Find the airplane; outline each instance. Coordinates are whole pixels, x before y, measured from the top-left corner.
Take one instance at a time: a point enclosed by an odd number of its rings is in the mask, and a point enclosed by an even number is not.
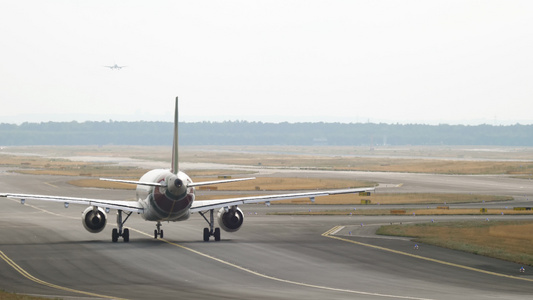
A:
[[[244,220],[244,213],[238,206],[242,204],[265,202],[268,206],[273,201],[301,198],[308,198],[313,202],[315,197],[340,194],[352,194],[369,195],[374,189],[373,187],[330,190],[271,195],[200,201],[195,201],[195,187],[256,179],[252,178],[243,178],[229,179],[201,182],[194,182],[186,173],[179,171],[178,156],[178,98],[176,96],[171,169],[155,169],[147,172],[137,181],[102,178],[100,180],[132,184],[136,185],[136,201],[125,201],[29,194],[7,193],[0,193],[0,197],[19,199],[22,205],[27,200],[34,200],[62,202],[67,209],[70,204],[79,204],[88,206],[82,213],[81,217],[84,228],[91,233],[99,233],[105,228],[107,221],[107,214],[112,209],[117,210],[117,227],[112,230],[112,242],[117,242],[121,236],[124,242],[129,242],[129,229],[124,227],[125,223],[133,213],[140,214],[144,220],[155,222],[154,238],[163,238],[163,231],[161,227],[161,222],[185,221],[194,213],[199,213],[209,225],[203,229],[203,240],[207,243],[212,236],[216,242],[221,240],[220,228],[227,232],[234,232],[240,229]],[[215,227],[215,209],[217,209],[216,218],[220,227]]]
[[[107,67],[113,70],[121,70],[119,69],[123,68],[127,66],[119,66],[116,64],[112,65],[114,66],[105,66],[103,67]]]

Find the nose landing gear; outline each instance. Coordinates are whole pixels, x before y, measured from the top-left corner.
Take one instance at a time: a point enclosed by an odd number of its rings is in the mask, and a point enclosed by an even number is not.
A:
[[[157,239],[159,235],[159,238],[163,238],[163,230],[161,228],[162,225],[161,222],[158,221],[156,225],[157,229],[154,230],[154,239]]]

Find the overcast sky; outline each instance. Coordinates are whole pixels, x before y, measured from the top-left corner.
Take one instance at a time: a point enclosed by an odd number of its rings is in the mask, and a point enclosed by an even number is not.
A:
[[[308,0],[298,1],[206,1],[52,1],[1,0],[0,5],[0,123],[15,123],[48,121],[151,120],[172,121],[174,96],[180,96],[180,120],[185,121],[210,121],[241,120],[271,122],[323,121],[328,122],[369,122],[440,124],[533,124],[533,1],[449,1]],[[112,70],[103,66],[116,64],[127,66],[120,70]]]

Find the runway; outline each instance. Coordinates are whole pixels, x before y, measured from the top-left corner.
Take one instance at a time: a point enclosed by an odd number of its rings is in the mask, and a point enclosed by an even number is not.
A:
[[[108,225],[102,233],[92,234],[83,229],[80,216],[85,207],[72,205],[67,209],[56,203],[28,202],[23,206],[17,201],[1,198],[0,224],[0,288],[12,292],[68,299],[186,299],[456,299],[528,299],[533,292],[533,273],[519,273],[519,265],[498,260],[425,245],[416,250],[409,239],[374,236],[374,231],[382,224],[393,222],[428,222],[432,217],[275,216],[266,214],[284,206],[245,205],[241,207],[246,214],[243,228],[235,233],[222,232],[222,242],[202,242],[202,232],[205,222],[198,214],[193,215],[189,221],[163,224],[165,239],[153,240],[154,223],[146,222],[135,214],[125,225],[131,229],[131,243],[111,243],[111,229],[115,226],[114,211],[108,214]],[[131,199],[134,192],[76,188],[65,183],[71,178],[59,176],[32,176],[0,172],[0,191],[121,199]],[[465,178],[450,180],[462,183],[455,190],[471,189],[479,192],[490,186],[493,191],[508,194],[508,186],[524,186],[516,195],[519,203],[527,203],[532,193],[527,181],[504,178],[472,178],[471,188]],[[424,189],[431,190],[431,182],[435,182],[435,189],[441,190],[441,179],[412,180],[408,177],[368,174],[384,185],[403,183],[399,189],[410,190]],[[435,221],[450,220],[458,217],[435,217]],[[305,209],[309,206],[290,205],[291,209]],[[513,218],[506,216],[496,216],[492,218]]]

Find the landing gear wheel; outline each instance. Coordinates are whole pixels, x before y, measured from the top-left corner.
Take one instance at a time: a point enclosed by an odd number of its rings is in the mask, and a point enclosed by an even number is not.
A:
[[[220,241],[220,228],[215,228],[214,235],[215,241]]]
[[[156,226],[157,228],[158,229],[154,230],[154,239],[157,239],[158,237],[163,238],[163,230],[161,230],[161,222],[157,222]]]
[[[208,242],[210,237],[213,236],[215,241],[220,241],[221,237],[220,236],[220,232],[221,234],[220,228],[215,228],[214,221],[214,209],[210,209],[212,210],[209,210],[209,220],[206,218],[205,213],[207,212],[201,212],[200,210],[199,214],[205,219],[209,226],[209,228],[204,228],[203,235],[203,241]]]
[[[129,242],[129,229],[125,228],[127,229],[124,229],[123,236],[122,234],[124,242]]]
[[[209,228],[204,228],[203,233],[203,238],[204,242],[208,242],[210,237],[210,233]]]
[[[115,227],[112,231],[112,242],[116,242],[118,241],[119,233],[118,235],[118,231]]]
[[[124,213],[128,216],[123,220],[122,217],[123,210],[118,210],[117,215],[117,224],[118,228],[114,228],[112,231],[112,242],[117,242],[119,237],[123,237],[124,242],[129,242],[129,229],[125,228],[124,230],[123,227],[124,224],[130,216],[131,216],[132,212],[128,212]]]

